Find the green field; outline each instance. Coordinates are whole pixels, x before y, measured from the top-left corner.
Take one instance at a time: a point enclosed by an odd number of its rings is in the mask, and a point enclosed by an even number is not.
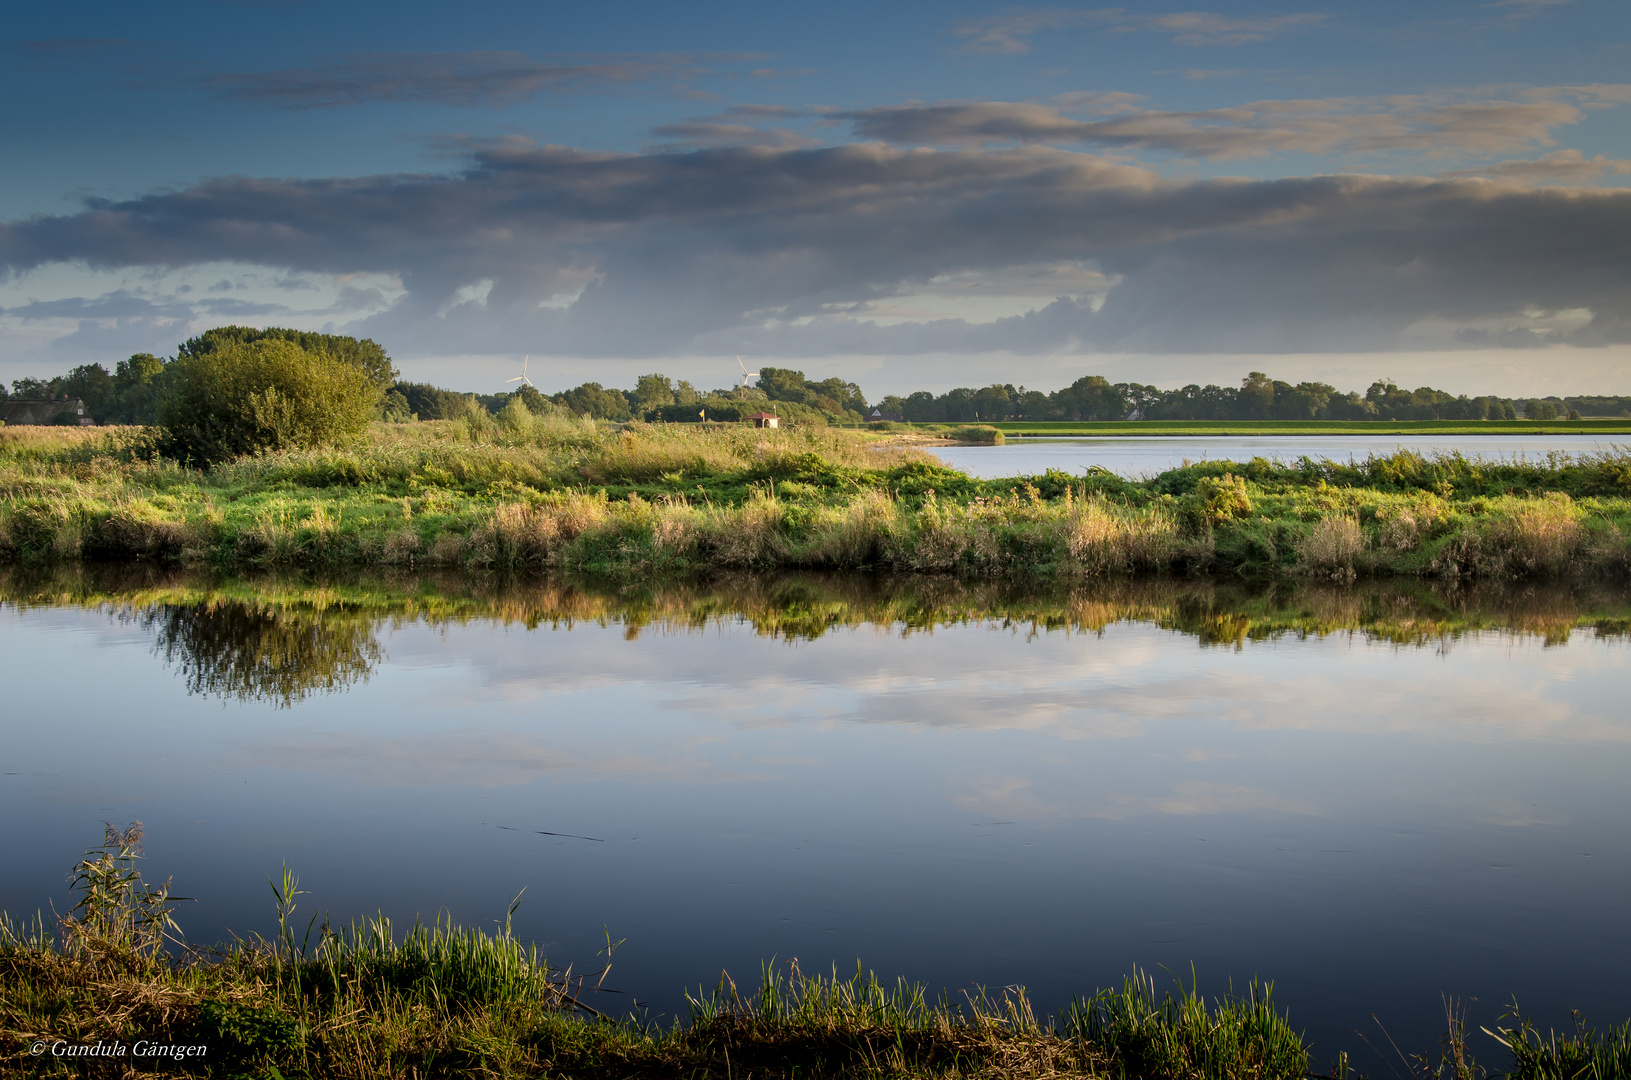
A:
[[[1596,418],[1573,421],[1246,421],[1029,421],[998,422],[990,424],[1008,436],[1105,436],[1252,435],[1257,436],[1360,435],[1371,436],[1439,434],[1478,435],[1631,435],[1631,418]]]

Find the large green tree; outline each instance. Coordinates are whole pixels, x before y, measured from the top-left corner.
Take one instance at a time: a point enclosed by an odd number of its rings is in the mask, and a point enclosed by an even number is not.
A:
[[[158,412],[167,454],[203,467],[258,452],[343,444],[354,441],[378,411],[385,389],[365,367],[327,352],[308,350],[290,340],[264,337],[253,341],[218,341],[210,348],[185,351],[171,364]]]
[[[308,352],[325,354],[337,360],[357,366],[384,392],[397,380],[398,373],[382,346],[372,340],[278,327],[257,328],[238,326],[227,326],[212,329],[181,344],[177,351],[177,360],[208,353],[230,345],[247,345],[266,340],[289,342]]]

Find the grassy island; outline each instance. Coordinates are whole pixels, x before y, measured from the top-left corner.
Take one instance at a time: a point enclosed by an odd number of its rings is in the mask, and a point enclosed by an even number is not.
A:
[[[522,412],[509,424],[475,414],[456,421],[373,425],[350,447],[259,453],[198,470],[159,455],[151,428],[0,429],[0,561],[23,565],[139,561],[221,568],[390,566],[572,571],[622,576],[784,568],[852,569],[1001,578],[1146,574],[1281,576],[1342,580],[1371,576],[1488,580],[1626,576],[1631,562],[1631,452],[1496,463],[1402,452],[1357,463],[1202,462],[1135,483],[1103,471],[980,481],[946,467],[898,433],[532,418]]]

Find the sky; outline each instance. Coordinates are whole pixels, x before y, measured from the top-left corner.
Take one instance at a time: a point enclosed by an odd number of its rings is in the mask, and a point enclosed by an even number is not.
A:
[[[7,16],[0,41],[0,381],[148,352],[164,355],[211,325],[281,325],[374,337],[409,378],[490,393],[523,369],[547,392],[590,380],[623,387],[653,370],[706,387],[732,385],[741,360],[857,380],[870,397],[1003,381],[1050,391],[1088,373],[1159,386],[1238,381],[1249,369],[1361,390],[1377,377],[1467,393],[1631,393],[1631,6],[1619,0],[1197,2],[1065,7],[971,3],[469,3],[191,0],[157,5],[37,5]]]

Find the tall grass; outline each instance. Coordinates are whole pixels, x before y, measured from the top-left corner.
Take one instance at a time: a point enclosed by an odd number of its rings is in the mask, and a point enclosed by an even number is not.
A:
[[[1631,1076],[1631,1020],[1600,1033],[1587,1027],[1579,1013],[1574,1013],[1575,1029],[1572,1033],[1549,1032],[1543,1036],[1528,1018],[1521,1018],[1514,1003],[1512,1016],[1518,1020],[1516,1028],[1498,1027],[1495,1031],[1485,1030],[1513,1054],[1514,1066],[1509,1075],[1515,1080],[1621,1080]]]
[[[1071,1037],[1107,1053],[1110,1070],[1121,1075],[1195,1078],[1199,1080],[1298,1080],[1307,1069],[1309,1057],[1302,1039],[1272,1002],[1272,984],[1251,982],[1244,995],[1226,995],[1210,1004],[1196,992],[1193,972],[1189,986],[1158,996],[1153,976],[1135,969],[1118,990],[1108,990],[1071,1007],[1062,1027]]]
[[[1493,580],[1631,576],[1631,459],[1621,452],[1535,463],[1494,464],[1400,453],[1356,466],[1205,463],[1136,484],[1103,474],[980,482],[938,465],[918,450],[884,444],[866,432],[648,424],[604,425],[561,417],[491,417],[482,411],[457,421],[377,426],[366,447],[245,457],[200,474],[154,457],[138,428],[90,434],[83,429],[0,430],[0,561],[35,563],[135,560],[234,567],[429,566],[586,571],[620,576],[779,567],[841,568],[994,577],[1083,577],[1170,573],[1352,579],[1368,575]]]

